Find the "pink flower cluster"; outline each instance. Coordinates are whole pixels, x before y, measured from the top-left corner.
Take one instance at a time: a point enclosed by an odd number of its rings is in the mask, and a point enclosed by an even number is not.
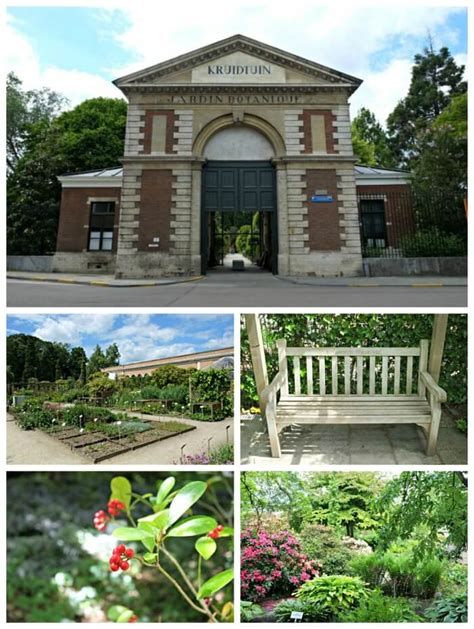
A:
[[[282,597],[292,594],[302,583],[319,575],[321,565],[315,561],[308,558],[306,554],[301,552],[299,541],[288,531],[269,534],[264,531],[255,531],[247,529],[242,532],[241,539],[241,588],[243,600],[258,601],[271,597]]]

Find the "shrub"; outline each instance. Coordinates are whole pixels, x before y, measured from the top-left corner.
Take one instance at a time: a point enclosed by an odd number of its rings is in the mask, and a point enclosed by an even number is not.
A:
[[[68,389],[60,393],[59,397],[59,401],[67,403],[73,402],[81,398],[86,398],[89,394],[87,388],[76,388]]]
[[[176,366],[174,365],[167,365],[159,367],[151,373],[151,381],[160,389],[165,387],[170,384],[173,385],[188,384],[190,376],[194,370]]]
[[[400,596],[432,598],[438,588],[445,563],[433,555],[420,558],[416,557],[412,546],[406,544],[399,547],[393,546],[384,553],[375,553],[371,555],[356,557],[351,562],[352,570],[373,587],[381,587],[384,592],[395,597]]]
[[[49,428],[52,424],[55,417],[53,412],[39,408],[23,411],[17,414],[17,422],[20,428],[24,430],[31,430]]]
[[[120,426],[115,423],[106,423],[100,422],[94,423],[94,422],[87,424],[86,428],[99,431],[112,438],[115,437],[124,437],[147,431],[154,427],[148,423],[139,421],[124,421]]]
[[[351,609],[360,604],[364,599],[368,597],[367,585],[358,577],[338,575],[317,577],[301,585],[296,593],[296,597],[301,601],[315,605],[321,617],[327,619],[332,619],[340,613]]]
[[[288,599],[280,603],[274,608],[273,613],[278,623],[284,623],[291,622],[291,614],[294,612],[302,612],[303,616],[300,622],[317,622],[320,618],[314,605],[297,599]]]
[[[108,409],[102,407],[98,407],[82,404],[78,404],[74,406],[61,411],[61,420],[68,425],[80,426],[81,422],[84,426],[88,422],[92,421],[97,418],[101,421],[106,422],[112,421],[117,419],[116,415]]]
[[[400,243],[402,253],[404,257],[421,257],[444,256],[465,256],[467,252],[466,249],[466,242],[461,236],[445,232],[435,227],[433,227],[401,238]]]
[[[468,606],[468,600],[467,593],[463,592],[452,596],[438,599],[426,612],[426,617],[431,621],[437,623],[467,623],[468,613],[467,604]]]
[[[443,572],[441,579],[439,590],[443,595],[449,595],[457,593],[461,590],[466,591],[467,589],[468,570],[467,565],[458,563],[449,563],[447,567]]]
[[[309,524],[300,532],[299,537],[303,551],[310,557],[317,557],[318,561],[321,565],[321,569],[322,573],[327,575],[340,574],[348,574],[350,569],[349,564],[352,556],[350,552],[342,543],[331,528],[326,526],[315,524]]]
[[[263,531],[255,532],[247,529],[242,532],[241,541],[241,584],[242,596],[245,600],[258,601],[270,596],[279,597],[290,595],[298,586],[317,575],[319,571],[319,564],[311,560],[301,551],[299,541],[288,531],[270,534]]]
[[[176,403],[181,404],[187,404],[189,396],[189,389],[187,385],[168,385],[161,390],[158,399],[166,400],[170,400]]]
[[[256,617],[264,615],[265,611],[261,606],[256,603],[251,602],[247,601],[241,601],[240,606],[240,614],[242,622],[250,622]]]
[[[375,622],[380,623],[384,622],[388,623],[403,622],[421,622],[421,617],[414,613],[407,600],[403,598],[388,598],[382,595],[381,591],[377,590],[373,592],[354,609],[346,612],[340,613],[337,617],[337,622],[349,623],[353,622],[358,623],[373,623]]]

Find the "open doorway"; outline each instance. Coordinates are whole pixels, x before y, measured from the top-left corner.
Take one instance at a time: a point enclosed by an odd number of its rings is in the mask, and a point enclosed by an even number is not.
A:
[[[230,271],[237,266],[242,270],[267,271],[277,274],[277,251],[275,170],[269,162],[220,162],[215,161],[207,163],[203,170],[201,255],[202,259],[202,272],[206,273],[211,270]]]

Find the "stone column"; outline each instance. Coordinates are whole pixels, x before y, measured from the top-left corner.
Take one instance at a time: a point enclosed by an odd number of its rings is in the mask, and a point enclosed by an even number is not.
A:
[[[288,228],[288,214],[287,191],[287,175],[286,164],[280,162],[276,167],[277,218],[278,232],[278,275],[289,275],[289,251]]]
[[[192,274],[197,275],[201,273],[201,222],[202,218],[201,197],[202,175],[202,163],[197,163],[192,165],[191,200],[191,258]]]

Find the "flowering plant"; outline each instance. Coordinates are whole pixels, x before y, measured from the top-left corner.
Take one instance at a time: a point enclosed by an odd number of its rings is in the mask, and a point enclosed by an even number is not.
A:
[[[229,602],[220,606],[215,595],[229,584],[234,576],[232,568],[219,572],[203,582],[201,576],[202,561],[208,561],[217,550],[220,538],[232,537],[233,529],[218,522],[213,516],[193,514],[194,506],[207,491],[208,483],[201,481],[188,482],[178,490],[174,490],[175,478],[169,477],[159,484],[157,494],[147,493],[142,495],[133,493],[130,482],[124,477],[114,477],[111,482],[111,495],[107,507],[108,514],[103,510],[96,512],[93,519],[93,525],[100,532],[107,532],[108,526],[115,525],[111,533],[118,541],[135,543],[135,549],[123,543],[118,544],[109,558],[110,570],[119,574],[129,570],[134,574],[143,569],[157,570],[179,593],[186,604],[202,615],[207,622],[219,622],[231,620],[232,606]],[[189,574],[170,550],[166,543],[170,538],[196,537],[195,547],[197,574]],[[136,622],[139,618],[135,611],[116,604],[108,612],[109,619],[116,622]],[[131,526],[118,526],[117,517],[126,519]],[[149,514],[137,518],[134,512],[139,507]]]
[[[319,575],[320,571],[320,564],[313,560],[310,560],[306,554],[301,552],[299,541],[289,532],[285,531],[269,534],[264,531],[255,532],[249,528],[242,532],[241,541],[241,591],[243,600],[260,601],[271,596],[277,597],[290,595],[301,585]]]

